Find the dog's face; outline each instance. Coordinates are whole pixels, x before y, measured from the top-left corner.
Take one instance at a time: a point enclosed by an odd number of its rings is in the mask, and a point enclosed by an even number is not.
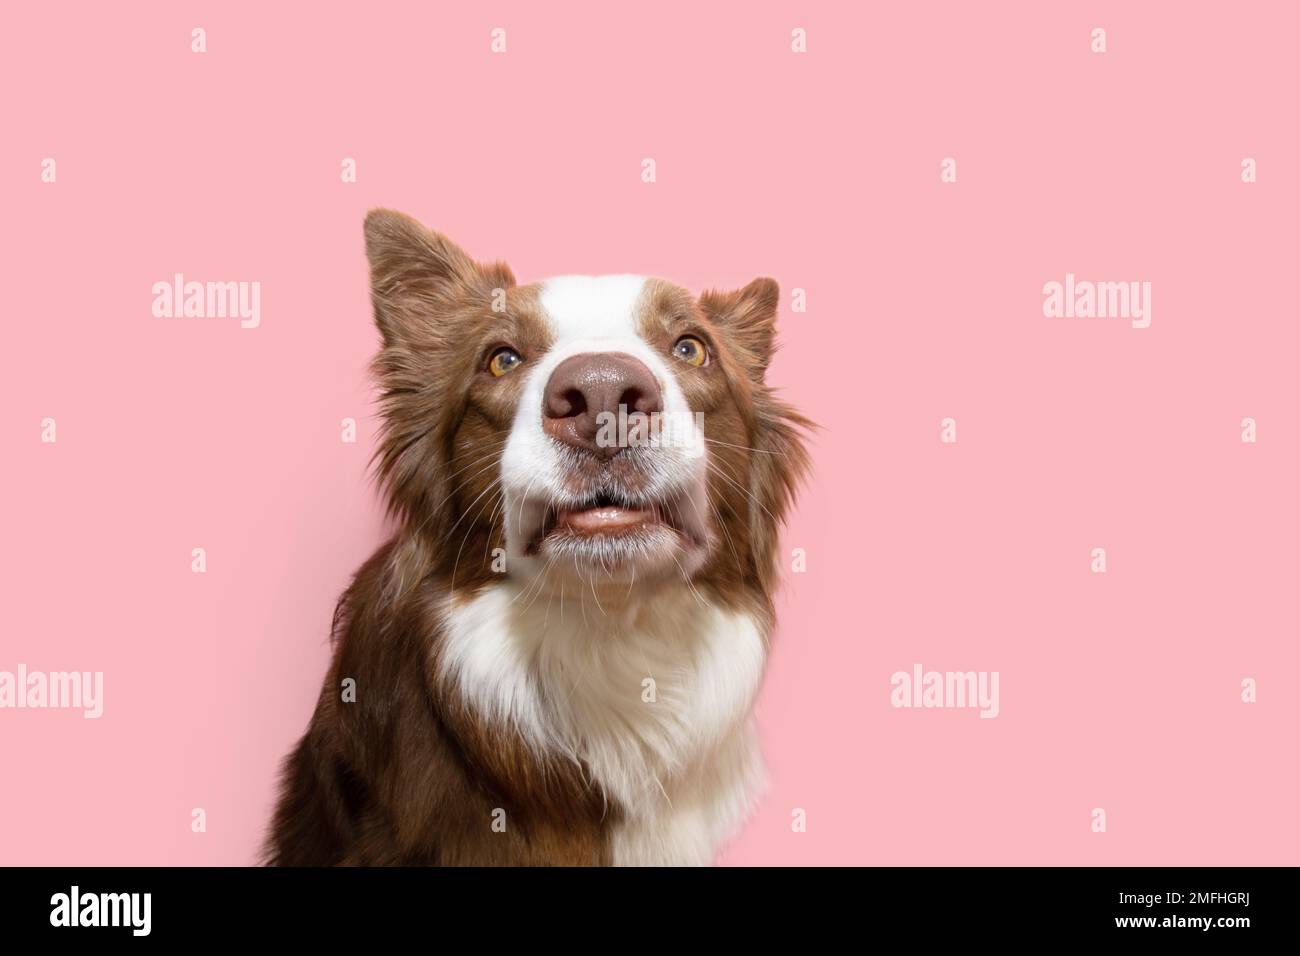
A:
[[[702,422],[705,415],[719,411],[736,420],[735,401],[715,360],[717,351],[686,293],[667,284],[630,276],[552,278],[536,287],[545,347],[527,355],[506,344],[499,353],[522,380],[501,463],[505,535],[509,553],[524,573],[652,580],[678,569],[687,576],[699,569],[711,549],[714,532],[707,494],[707,455]]]
[[[693,295],[667,281],[630,276],[564,277],[519,287],[504,264],[480,265],[444,238],[399,214],[380,211],[367,217],[366,232],[376,318],[385,343],[376,365],[383,389],[385,438],[378,454],[395,509],[457,583],[474,586],[502,573],[541,585],[569,586],[571,594],[649,588],[666,581],[709,579],[741,589],[766,585],[774,556],[776,527],[806,459],[794,429],[805,422],[771,396],[762,380],[771,351],[778,292],[775,282],[760,278],[736,293]]]

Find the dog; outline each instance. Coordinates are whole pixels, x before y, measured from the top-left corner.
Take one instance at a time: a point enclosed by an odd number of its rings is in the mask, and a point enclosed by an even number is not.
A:
[[[779,530],[810,464],[805,442],[813,425],[765,385],[779,297],[777,282],[762,277],[733,292],[690,293],[667,281],[631,276],[567,276],[519,286],[507,265],[479,263],[443,236],[401,213],[375,209],[364,220],[374,316],[383,344],[375,361],[382,425],[374,464],[398,532],[360,568],[335,610],[332,661],[307,732],[286,759],[264,861],[271,865],[707,865],[749,815],[765,780],[752,715],[773,631]]]

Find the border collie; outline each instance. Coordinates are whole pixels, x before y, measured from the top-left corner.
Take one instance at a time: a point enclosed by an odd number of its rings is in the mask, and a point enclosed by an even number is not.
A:
[[[811,423],[775,396],[763,379],[773,348],[779,286],[763,277],[734,292],[691,293],[667,281],[627,275],[562,277],[519,286],[507,265],[477,263],[450,241],[399,212],[376,210],[364,222],[374,313],[383,343],[373,367],[381,389],[382,431],[375,464],[399,530],[360,570],[336,607],[332,662],[307,732],[284,762],[282,789],[264,856],[274,865],[459,865],[708,864],[749,814],[764,777],[751,714],[774,626],[778,530],[808,463],[802,437]]]

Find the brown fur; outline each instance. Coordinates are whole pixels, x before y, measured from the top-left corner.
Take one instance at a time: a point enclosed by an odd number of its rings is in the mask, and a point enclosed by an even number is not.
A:
[[[490,566],[491,549],[504,546],[496,465],[518,400],[519,378],[494,380],[481,372],[490,351],[507,342],[527,359],[542,354],[551,344],[533,286],[518,286],[506,265],[478,265],[450,242],[401,214],[376,211],[366,219],[366,246],[372,269],[372,295],[383,346],[373,365],[380,384],[383,432],[375,460],[400,532],[362,567],[336,609],[334,657],[307,732],[285,761],[282,790],[266,848],[267,862],[280,865],[379,864],[603,864],[610,860],[609,832],[622,814],[579,764],[539,754],[506,729],[490,725],[461,704],[462,697],[437,675],[445,601],[471,593],[496,578]],[[711,469],[708,490],[720,541],[692,583],[723,604],[747,609],[770,623],[777,574],[776,533],[808,462],[798,432],[809,423],[772,395],[762,377],[771,354],[778,291],[775,282],[763,278],[736,292],[692,296],[665,281],[650,282],[642,299],[641,334],[666,351],[686,331],[705,339],[717,361],[679,376],[692,409],[706,413]],[[506,832],[494,832],[489,823],[499,807],[511,822]],[[356,702],[341,702],[343,679],[355,680]]]

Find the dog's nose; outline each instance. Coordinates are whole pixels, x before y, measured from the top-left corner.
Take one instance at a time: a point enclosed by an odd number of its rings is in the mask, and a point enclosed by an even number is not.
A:
[[[617,418],[621,406],[625,406],[627,417],[662,412],[662,395],[656,378],[643,362],[629,354],[593,352],[575,355],[563,360],[552,373],[545,389],[543,401],[543,428],[552,438],[606,459],[612,458],[619,451],[618,442],[607,440],[628,432],[619,426]]]

